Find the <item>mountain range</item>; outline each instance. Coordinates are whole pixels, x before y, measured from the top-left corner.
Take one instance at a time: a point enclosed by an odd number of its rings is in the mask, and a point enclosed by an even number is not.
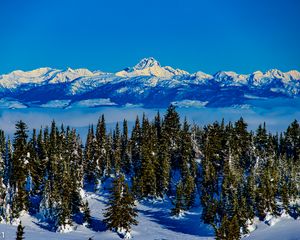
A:
[[[73,107],[92,107],[112,105],[119,106],[128,106],[137,105],[147,107],[164,107],[172,103],[179,106],[216,107],[244,106],[251,100],[257,100],[275,98],[295,98],[300,96],[300,72],[295,70],[284,72],[274,69],[265,72],[257,71],[250,74],[240,74],[229,71],[220,71],[212,75],[201,72],[190,73],[186,71],[162,65],[151,57],[142,59],[138,64],[115,73],[111,73],[99,71],[91,71],[87,69],[70,69],[61,70],[50,68],[41,68],[30,71],[17,70],[7,74],[0,75],[0,108],[52,107],[66,108]]]

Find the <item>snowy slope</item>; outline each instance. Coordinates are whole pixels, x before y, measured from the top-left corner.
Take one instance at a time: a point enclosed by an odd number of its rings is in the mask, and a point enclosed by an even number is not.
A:
[[[182,218],[178,219],[170,217],[170,212],[169,210],[172,206],[169,201],[158,201],[154,202],[148,201],[144,201],[137,206],[139,215],[137,219],[139,222],[138,226],[133,227],[132,235],[133,239],[140,240],[167,239],[165,240],[180,240],[184,239],[191,240],[214,240],[212,228],[200,222],[200,208],[195,208],[185,214]],[[38,218],[33,216],[25,215],[21,218],[23,226],[25,226],[25,239],[36,240],[44,239],[53,240],[78,240],[87,239],[92,236],[94,240],[117,240],[121,239],[117,233],[107,230],[102,222],[103,218],[103,210],[107,201],[107,196],[105,192],[98,194],[87,192],[85,196],[89,203],[92,217],[92,227],[90,228],[80,225],[74,224],[74,231],[67,233],[58,233],[50,231],[45,223],[39,222]],[[295,240],[300,239],[300,220],[295,220],[290,217],[284,216],[274,221],[274,225],[270,225],[260,221],[255,227],[256,229],[242,239],[249,240],[265,240],[269,239],[276,240]],[[2,231],[6,239],[15,239],[17,226],[8,225],[4,224],[0,224],[0,240]]]
[[[173,219],[170,215],[169,208],[170,210],[171,205],[169,201],[165,202],[145,202],[138,205],[138,213],[139,215],[137,219],[139,222],[138,226],[134,226],[132,233],[133,239],[140,240],[167,239],[173,240],[190,239],[213,239],[213,231],[206,225],[201,224],[199,220],[200,216],[199,209],[196,209],[192,212],[186,214],[184,218],[180,219]],[[36,240],[43,239],[54,240],[78,240],[87,239],[92,236],[94,240],[106,240],[120,239],[117,233],[106,230],[105,226],[102,221],[103,220],[102,211],[106,206],[107,196],[105,192],[98,194],[90,193],[86,193],[86,199],[88,200],[91,211],[92,219],[92,225],[91,229],[85,227],[81,225],[74,224],[75,230],[68,233],[57,233],[49,231],[46,225],[38,221],[36,217],[26,215],[21,218],[23,226],[25,226],[25,239]],[[5,239],[15,239],[16,230],[17,226],[15,226],[0,224],[0,233],[4,231]]]
[[[295,220],[291,218],[284,217],[280,218],[279,218],[277,223],[271,226],[268,225],[264,223],[260,223],[257,227],[258,228],[249,235],[250,236],[243,238],[246,240],[269,240],[267,239],[276,240],[299,240],[300,238],[300,220]]]
[[[199,71],[191,74],[183,70],[177,69],[167,66],[162,66],[158,61],[153,58],[145,58],[133,67],[129,67],[115,73],[109,73],[98,71],[90,71],[87,69],[69,69],[62,70],[47,68],[42,68],[26,72],[18,70],[8,74],[0,75],[0,99],[9,99],[29,107],[36,106],[52,106],[54,101],[62,100],[69,103],[69,105],[80,106],[72,103],[92,99],[110,99],[110,101],[120,106],[128,104],[138,104],[147,107],[163,107],[168,106],[171,102],[192,101],[197,105],[201,102],[205,102],[206,107],[224,107],[242,105],[247,104],[248,99],[247,95],[257,99],[262,98],[294,98],[300,96],[300,73],[295,70],[284,72],[274,69],[264,72],[259,71],[249,74],[240,74],[230,71],[221,71],[211,75]],[[0,101],[0,107],[4,106]]]

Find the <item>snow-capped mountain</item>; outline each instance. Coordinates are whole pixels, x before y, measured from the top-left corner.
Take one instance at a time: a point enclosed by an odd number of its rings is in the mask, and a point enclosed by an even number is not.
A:
[[[180,75],[189,75],[189,73],[183,70],[177,69],[173,69],[173,68],[169,66],[161,67],[160,63],[156,60],[154,58],[150,57],[151,58],[146,58],[142,59],[139,63],[132,68],[128,68],[119,72],[116,73],[117,76],[124,77],[146,76],[154,76],[162,78],[172,78],[173,76]]]
[[[249,74],[240,74],[229,71],[221,71],[211,75],[199,71],[191,74],[183,70],[161,65],[155,58],[145,58],[133,67],[129,67],[115,73],[110,73],[99,71],[90,71],[86,69],[69,69],[62,70],[47,68],[41,68],[26,72],[18,70],[8,74],[0,75],[0,107],[4,108],[17,106],[26,107],[68,107],[89,106],[138,104],[147,107],[163,107],[172,103],[182,106],[189,106],[194,105],[198,106],[219,107],[243,105],[254,99],[263,99],[280,97],[285,98],[300,97],[300,72],[295,70],[284,72],[274,69],[264,72],[259,71]]]

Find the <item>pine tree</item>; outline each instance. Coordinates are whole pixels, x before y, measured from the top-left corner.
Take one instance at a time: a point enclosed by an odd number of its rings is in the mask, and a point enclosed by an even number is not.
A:
[[[132,169],[130,156],[129,153],[129,147],[128,130],[127,122],[124,118],[123,125],[123,132],[121,138],[121,167],[123,173],[128,174],[130,173]]]
[[[141,165],[141,144],[142,136],[140,122],[138,116],[137,116],[134,127],[132,131],[131,139],[130,142],[131,148],[131,156],[133,168],[133,172],[135,176],[137,176],[139,171],[140,171]]]
[[[24,228],[26,227],[23,227],[21,222],[20,222],[17,229],[16,240],[21,240],[25,239],[24,236]]]
[[[104,217],[105,217],[104,221],[109,229],[114,230],[118,232],[130,232],[132,225],[137,225],[137,221],[135,220],[137,213],[134,207],[135,205],[133,196],[129,190],[128,186],[125,182],[124,176],[122,174],[113,181],[113,186],[111,190],[109,199],[108,206],[105,210]]]
[[[14,190],[13,202],[12,206],[13,212],[13,217],[17,218],[22,210],[27,210],[29,205],[28,198],[28,193],[26,190],[26,180],[28,176],[28,163],[29,165],[28,157],[27,136],[28,138],[27,131],[27,125],[22,121],[16,122],[16,131],[14,135],[14,140],[13,144],[14,150],[12,160],[12,172],[10,181],[11,185]]]
[[[58,213],[56,225],[58,227],[58,231],[63,230],[66,226],[71,225],[72,225],[71,214],[72,216],[71,201],[71,195],[72,189],[70,189],[71,184],[70,171],[68,164],[64,162],[63,172],[61,181],[60,196],[60,200],[58,206]]]
[[[190,175],[188,176],[182,180],[184,185],[184,194],[185,204],[185,208],[188,210],[194,205],[195,201],[196,194],[195,179],[193,176]]]
[[[36,131],[34,128],[33,131],[32,138],[31,138],[28,144],[28,151],[30,156],[29,169],[29,175],[27,179],[32,181],[28,181],[28,185],[27,187],[30,192],[30,195],[38,195],[40,194],[40,190],[42,186],[43,182],[43,178],[44,174],[43,169],[42,162],[39,157],[38,141],[37,138]]]
[[[182,182],[180,182],[177,184],[176,191],[175,201],[173,202],[174,206],[174,207],[171,211],[171,215],[175,216],[179,216],[185,208],[185,202],[184,204],[185,198],[184,200],[184,195],[183,191],[184,191]]]
[[[89,127],[87,136],[85,148],[84,153],[84,174],[85,182],[88,184],[94,184],[96,181],[95,169],[97,164],[95,160],[95,145],[94,143],[95,139],[93,127],[92,125],[91,127]]]
[[[113,136],[113,166],[115,171],[117,175],[120,173],[121,167],[121,137],[120,132],[119,125],[117,122],[116,127]]]
[[[70,155],[69,165],[70,163],[70,179],[71,185],[70,183],[71,200],[70,205],[71,203],[71,208],[72,214],[80,213],[80,209],[82,205],[82,199],[80,193],[83,187],[83,157],[82,146],[80,138],[76,135],[76,131],[73,129],[70,133],[68,137],[68,153],[66,153]]]
[[[88,228],[91,224],[91,216],[89,207],[88,202],[89,201],[86,201],[83,206],[83,223],[87,224]]]
[[[114,151],[113,150],[113,139],[111,131],[108,135],[107,133],[106,142],[106,146],[105,150],[106,154],[105,171],[105,176],[111,176],[109,175],[113,173]]]
[[[5,163],[3,158],[3,154],[1,150],[0,152],[0,221],[4,219],[5,219],[5,202],[4,200],[6,196],[6,187],[4,183],[5,173]]]
[[[183,128],[181,132],[180,145],[180,166],[182,181],[183,181],[184,191],[185,205],[186,209],[187,209],[191,208],[194,203],[195,199],[195,185],[196,169],[196,165],[193,148],[191,134],[189,128],[189,124],[187,123],[187,119],[184,120]]]
[[[222,172],[224,168],[224,153],[225,143],[224,138],[225,136],[223,123],[221,126],[217,121],[211,125],[204,127],[204,132],[203,137],[205,141],[202,148],[203,156],[201,168],[201,201],[203,208],[202,215],[201,217],[204,222],[215,226],[215,222],[220,193],[220,189],[219,187],[223,183],[221,182],[222,178],[218,177],[223,175]]]
[[[172,167],[176,169],[177,168],[179,167],[179,155],[180,157],[179,151],[180,131],[180,119],[179,115],[176,111],[175,106],[171,105],[167,108],[167,112],[164,117],[163,125],[162,126],[162,130],[164,133],[168,141],[167,144],[167,151],[169,151],[170,155],[170,159]]]
[[[154,151],[154,146],[153,137],[154,135],[153,130],[147,118],[143,115],[142,135],[141,144],[141,164],[139,174],[136,175],[137,179],[136,183],[138,184],[137,191],[137,195],[140,197],[156,196],[156,176],[155,169],[157,158]]]
[[[180,160],[179,167],[181,171],[182,178],[187,178],[190,174],[194,176],[195,176],[195,166],[193,152],[192,140],[191,135],[187,121],[187,119],[184,120],[183,128],[180,135]]]
[[[104,115],[102,115],[101,118],[99,118],[96,130],[96,136],[95,149],[95,153],[96,169],[97,181],[100,181],[101,177],[103,176],[105,167],[107,163],[106,138],[106,125]]]
[[[168,151],[167,150],[167,140],[162,131],[162,124],[161,119],[159,111],[155,117],[154,124],[154,128],[155,136],[156,140],[155,151],[157,155],[157,159],[155,168],[156,176],[156,191],[158,196],[162,197],[167,193],[169,184],[170,184],[170,156]]]
[[[55,121],[52,121],[51,126],[50,135],[48,135],[48,128],[45,129],[44,136],[45,146],[47,146],[47,152],[48,158],[46,169],[46,175],[45,186],[42,193],[42,198],[39,210],[43,217],[49,221],[57,225],[59,220],[59,216],[61,212],[61,207],[60,200],[61,194],[62,176],[64,172],[63,168],[65,161],[62,161],[62,156],[63,152],[61,143],[63,139],[62,135],[59,136],[59,132],[56,126]]]
[[[128,184],[125,183],[124,186],[122,199],[121,203],[122,207],[122,216],[123,220],[121,228],[125,229],[126,232],[130,232],[132,224],[133,225],[137,225],[138,223],[136,219],[135,219],[137,216],[137,210],[133,207],[135,207],[135,201],[133,196],[129,189]]]
[[[6,143],[4,155],[4,173],[3,182],[7,187],[9,183],[10,183],[12,170],[12,145],[10,139],[8,139]]]
[[[157,165],[156,170],[157,176],[156,174],[157,184],[157,194],[162,197],[162,196],[168,192],[168,190],[170,183],[171,167],[170,158],[170,154],[167,150],[167,140],[163,134],[158,140],[157,159]]]

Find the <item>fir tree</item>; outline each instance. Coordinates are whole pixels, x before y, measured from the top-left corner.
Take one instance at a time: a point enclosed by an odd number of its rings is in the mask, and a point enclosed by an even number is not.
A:
[[[153,130],[147,118],[143,116],[142,134],[141,145],[141,165],[139,174],[137,176],[137,180],[135,183],[138,183],[137,194],[141,197],[156,196],[156,179],[155,168],[157,159],[154,151],[153,138]]]
[[[141,164],[141,144],[142,136],[140,122],[138,117],[137,116],[135,123],[134,128],[133,128],[130,142],[131,148],[131,156],[133,167],[133,172],[137,177],[139,170],[140,172]]]
[[[26,227],[23,227],[21,222],[20,222],[17,228],[16,240],[21,240],[25,239],[24,236],[24,228]]]
[[[87,224],[88,228],[91,224],[91,216],[89,207],[88,202],[89,201],[86,201],[83,206],[83,223]]]
[[[96,181],[95,169],[97,164],[95,160],[95,145],[94,143],[95,139],[93,127],[92,125],[91,127],[89,127],[87,136],[85,148],[84,153],[84,174],[85,182],[89,184],[94,184]]]
[[[107,163],[106,141],[106,125],[104,115],[102,115],[101,118],[99,118],[96,130],[96,134],[95,153],[96,169],[97,181],[100,181],[100,179],[103,175],[105,167],[105,166]]]
[[[113,181],[113,188],[111,189],[110,196],[107,209],[105,211],[104,215],[105,219],[104,221],[109,229],[114,230],[118,232],[130,232],[132,225],[137,225],[137,221],[135,220],[137,213],[134,207],[135,207],[133,195],[130,192],[128,186],[125,182],[124,176],[121,175]]]
[[[16,131],[14,135],[14,140],[13,144],[14,150],[12,160],[12,172],[10,181],[12,186],[14,190],[13,202],[12,206],[13,212],[13,217],[19,217],[20,212],[23,210],[27,210],[29,205],[28,198],[28,193],[26,190],[26,180],[28,176],[28,167],[29,163],[28,159],[29,155],[28,153],[27,138],[28,137],[27,132],[27,125],[22,121],[16,122]]]
[[[183,191],[184,191],[182,182],[179,182],[176,188],[176,192],[175,201],[173,202],[174,206],[174,207],[171,211],[171,215],[175,216],[179,216],[185,208],[185,202],[184,204],[185,198],[184,200],[184,195]]]
[[[171,164],[173,168],[178,168],[179,166],[179,155],[180,157],[179,151],[180,131],[180,119],[179,115],[176,111],[175,106],[171,105],[167,108],[167,112],[164,117],[163,125],[162,126],[162,130],[164,133],[168,142],[167,143],[167,151],[169,151]]]
[[[116,127],[113,136],[113,166],[115,170],[116,174],[119,174],[121,169],[121,137],[120,132],[119,125],[117,122]]]
[[[130,173],[132,168],[131,163],[129,152],[129,147],[128,130],[127,122],[124,118],[123,125],[123,132],[121,138],[121,167],[122,171],[126,174],[128,174]]]

